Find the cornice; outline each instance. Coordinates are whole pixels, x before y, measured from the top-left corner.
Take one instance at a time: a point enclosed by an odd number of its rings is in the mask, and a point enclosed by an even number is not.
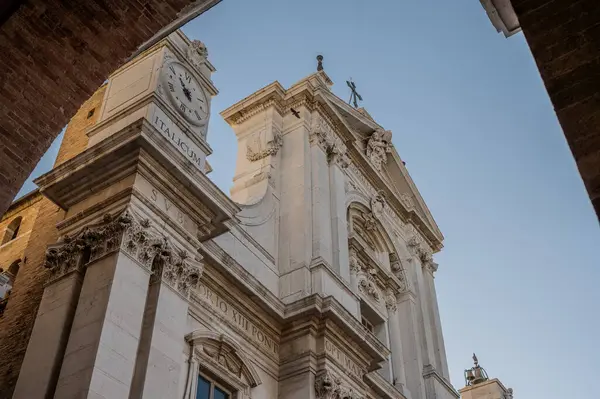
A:
[[[453,387],[447,379],[441,376],[435,368],[431,365],[426,365],[423,370],[423,375],[422,373],[424,379],[433,378],[437,380],[440,384],[444,386],[449,393],[456,398],[460,399],[460,395],[457,390]]]
[[[250,95],[221,112],[220,114],[228,124],[232,126],[240,124],[271,106],[276,107],[280,112],[282,108],[282,103],[285,97],[286,91],[280,83],[275,81]]]

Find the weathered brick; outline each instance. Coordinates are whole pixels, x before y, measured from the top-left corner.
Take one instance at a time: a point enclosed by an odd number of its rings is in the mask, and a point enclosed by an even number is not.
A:
[[[4,125],[14,136],[19,128],[22,137],[36,137],[35,143],[22,148],[24,155],[22,168],[29,172],[33,169],[49,145],[78,108],[127,57],[165,25],[177,17],[177,13],[195,1],[191,0],[150,0],[142,2],[131,0],[102,1],[88,0],[66,2],[59,0],[31,0],[26,2],[5,22],[0,27],[0,52],[3,58],[0,62],[0,99],[2,107],[14,113],[11,121],[5,121]],[[28,174],[5,176],[5,181],[11,181],[11,185],[4,185],[0,191],[0,214],[7,208]],[[1,156],[0,161],[0,170],[8,170],[7,164],[13,162],[11,157]],[[10,85],[11,80],[18,80],[21,85],[18,89]],[[19,121],[27,123],[15,125]]]

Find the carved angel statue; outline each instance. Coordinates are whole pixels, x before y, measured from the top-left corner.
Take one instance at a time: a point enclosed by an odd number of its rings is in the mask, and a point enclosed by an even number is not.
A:
[[[391,152],[392,144],[392,132],[384,130],[380,128],[374,131],[368,140],[367,145],[367,156],[373,165],[377,170],[381,170],[383,164],[387,163],[387,154]]]
[[[385,205],[385,200],[383,192],[383,190],[379,190],[376,195],[372,197],[371,202],[371,210],[373,214],[376,218],[380,218],[382,215],[384,211]]]

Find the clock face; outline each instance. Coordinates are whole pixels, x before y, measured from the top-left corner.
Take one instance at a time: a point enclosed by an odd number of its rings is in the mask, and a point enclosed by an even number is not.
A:
[[[183,64],[176,62],[168,63],[164,71],[165,89],[171,101],[177,110],[191,123],[197,125],[204,125],[208,121],[209,113],[209,105],[207,97],[201,85],[187,68]]]

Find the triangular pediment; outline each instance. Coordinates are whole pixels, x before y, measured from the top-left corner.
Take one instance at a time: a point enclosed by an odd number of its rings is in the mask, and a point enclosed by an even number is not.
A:
[[[322,70],[304,78],[286,89],[277,82],[273,82],[220,113],[232,127],[240,124],[269,107],[273,107],[282,114],[301,111],[304,107],[310,112],[319,112],[349,150],[349,156],[353,164],[377,191],[384,190],[392,203],[394,209],[406,221],[410,221],[427,240],[433,251],[441,250],[443,237],[423,199],[416,187],[393,144],[389,144],[384,163],[377,169],[367,156],[368,142],[374,132],[384,130],[365,109],[356,109],[332,93],[330,89],[332,82]]]
[[[335,117],[354,137],[353,147],[346,141],[348,148],[354,148],[355,152],[352,158],[359,169],[371,182],[377,190],[388,187],[408,215],[415,215],[419,217],[410,216],[410,219],[421,224],[420,229],[429,240],[434,250],[440,250],[443,236],[396,149],[392,144],[387,160],[378,171],[369,161],[366,155],[367,142],[373,133],[378,129],[384,129],[363,109],[356,109],[329,91],[324,94],[327,113],[330,117]],[[384,187],[380,187],[379,183],[384,183]]]

